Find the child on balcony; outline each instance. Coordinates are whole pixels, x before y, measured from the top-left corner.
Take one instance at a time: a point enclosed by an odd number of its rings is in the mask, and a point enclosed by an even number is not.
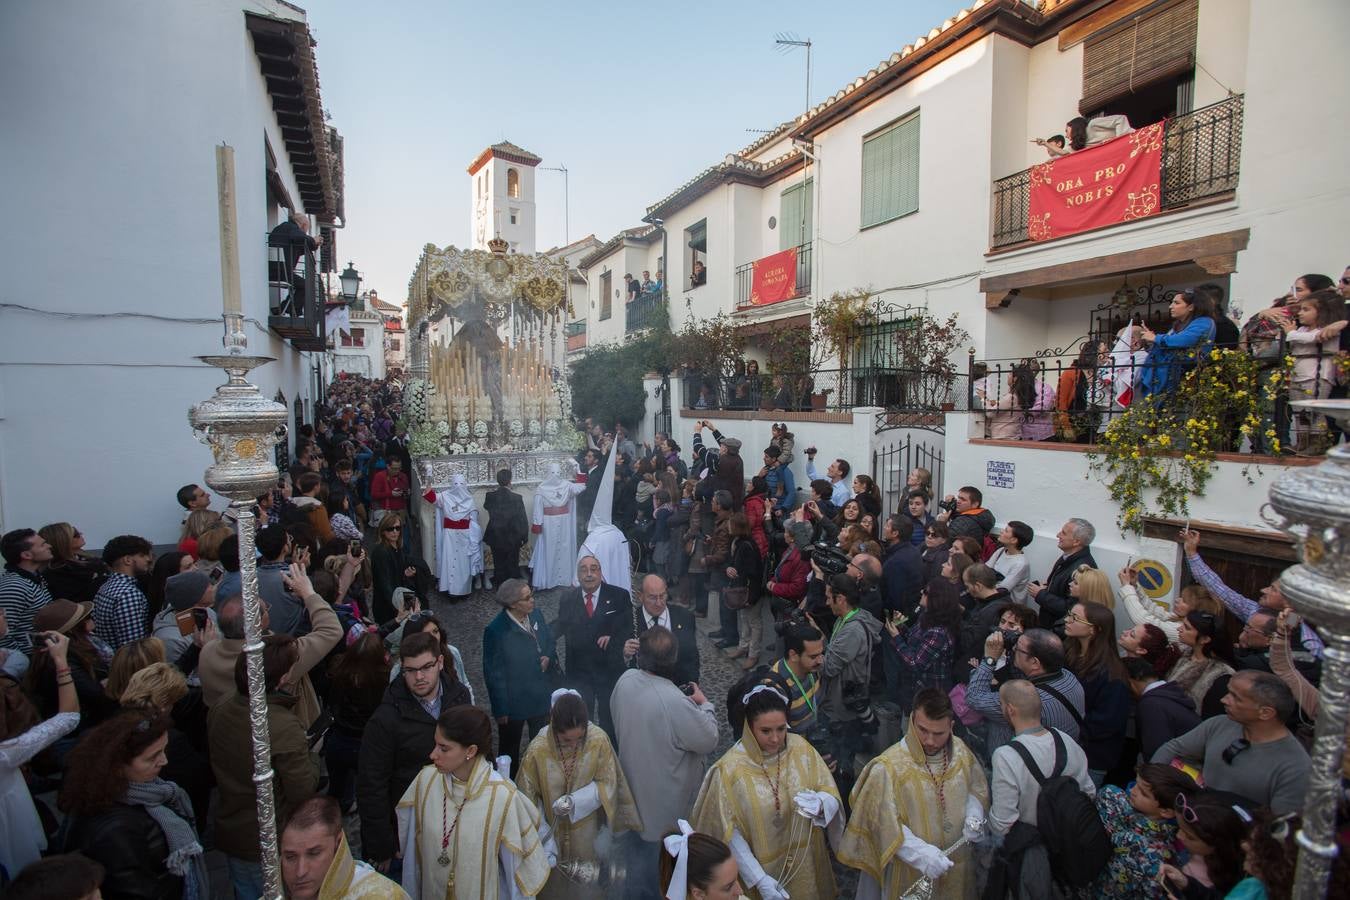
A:
[[[1298,328],[1286,323],[1288,345],[1293,359],[1293,371],[1289,387],[1289,400],[1326,399],[1339,380],[1336,352],[1340,334],[1346,324],[1345,301],[1332,288],[1311,292],[1297,307]],[[1313,446],[1313,433],[1324,431],[1323,417],[1299,411],[1294,418],[1295,451],[1301,455],[1319,452],[1321,448]]]

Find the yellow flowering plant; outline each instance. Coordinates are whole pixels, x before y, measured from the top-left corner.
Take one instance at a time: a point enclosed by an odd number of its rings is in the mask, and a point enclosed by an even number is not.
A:
[[[1123,531],[1140,532],[1145,517],[1155,513],[1175,517],[1188,515],[1191,496],[1203,496],[1218,453],[1237,451],[1247,438],[1277,454],[1282,450],[1273,423],[1273,405],[1287,380],[1287,365],[1267,370],[1241,350],[1214,350],[1201,357],[1170,394],[1136,398],[1129,408],[1111,421],[1097,446],[1087,454],[1090,472],[1101,478],[1121,510],[1116,521]]]

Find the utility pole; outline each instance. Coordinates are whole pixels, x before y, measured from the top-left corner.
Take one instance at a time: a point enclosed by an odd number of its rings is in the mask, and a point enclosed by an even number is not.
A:
[[[775,43],[781,54],[791,53],[798,48],[805,48],[806,67],[805,102],[804,111],[809,112],[811,105],[811,60],[812,42],[809,38],[801,39],[791,32],[783,33],[775,34]],[[799,201],[799,228],[796,246],[803,246],[806,242],[806,206],[808,197],[806,186],[808,178],[809,163],[803,166],[803,176],[801,194]]]

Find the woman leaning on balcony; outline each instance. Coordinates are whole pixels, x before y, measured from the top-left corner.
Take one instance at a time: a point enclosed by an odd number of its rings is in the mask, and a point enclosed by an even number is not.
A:
[[[1187,290],[1174,292],[1169,307],[1173,325],[1169,332],[1158,334],[1145,326],[1140,329],[1139,338],[1151,347],[1140,373],[1140,391],[1145,396],[1157,396],[1171,393],[1180,382],[1185,372],[1194,367],[1196,360],[1211,349],[1216,329],[1214,304],[1207,293]]]
[[[1041,381],[1036,363],[1030,360],[1024,360],[1012,367],[1008,375],[1007,390],[992,404],[986,406],[993,411],[990,417],[991,438],[1006,440],[1043,441],[1054,434],[1053,415],[1056,403],[1055,390]]]

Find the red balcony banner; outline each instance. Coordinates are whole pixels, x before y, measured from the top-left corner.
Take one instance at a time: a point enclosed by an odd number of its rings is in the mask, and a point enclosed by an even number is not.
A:
[[[766,305],[780,302],[797,297],[797,248],[794,247],[757,260],[754,264],[750,298],[750,305]]]
[[[1161,159],[1165,123],[1160,122],[1106,142],[1034,167],[1030,171],[1028,237],[1034,241],[1048,240],[1100,227],[1153,216],[1161,209]]]

